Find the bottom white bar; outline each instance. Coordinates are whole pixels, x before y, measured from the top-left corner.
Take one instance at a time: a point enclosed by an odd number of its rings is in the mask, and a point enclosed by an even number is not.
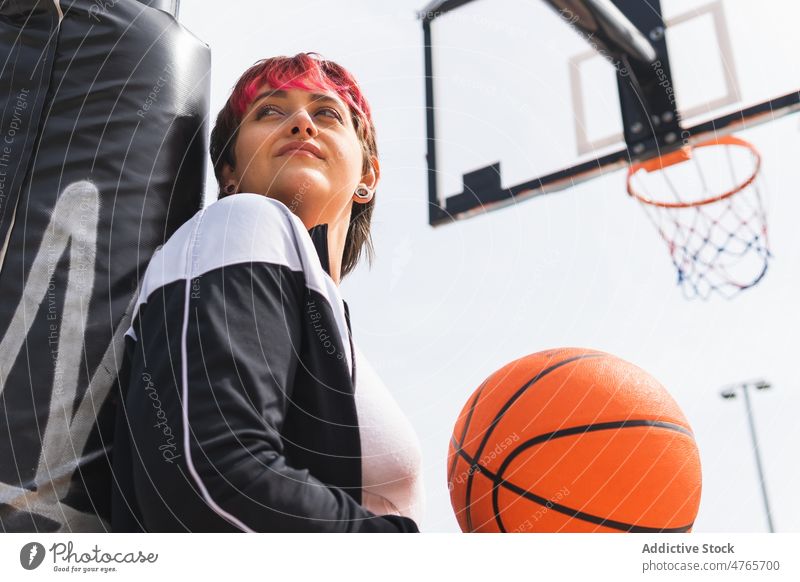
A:
[[[800,580],[800,534],[688,534],[684,535],[614,534],[429,534],[422,534],[42,534],[5,534],[0,537],[0,573],[4,580],[94,579],[133,580],[174,575],[229,582],[241,580],[318,580],[426,580],[560,580],[571,579],[600,580]]]

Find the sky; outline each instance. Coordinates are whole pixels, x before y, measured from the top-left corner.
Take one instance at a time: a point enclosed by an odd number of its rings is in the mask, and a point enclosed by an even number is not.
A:
[[[422,532],[459,532],[450,502],[446,479],[446,454],[454,423],[464,403],[485,378],[510,361],[544,349],[569,346],[588,347],[616,354],[650,372],[666,387],[683,410],[694,431],[703,467],[703,493],[694,532],[761,532],[767,528],[743,399],[722,400],[719,390],[727,385],[764,377],[773,389],[752,394],[752,405],[776,531],[800,531],[800,466],[797,462],[800,439],[800,380],[795,361],[799,337],[800,248],[798,184],[800,180],[800,118],[791,115],[739,134],[761,149],[772,261],[762,283],[730,300],[689,301],[681,294],[666,247],[638,204],[625,195],[625,172],[621,168],[574,187],[434,229],[428,225],[422,28],[415,15],[425,1],[272,2],[233,0],[212,13],[205,2],[181,2],[180,22],[212,50],[211,114],[216,116],[237,77],[259,58],[314,50],[348,68],[358,79],[374,111],[382,171],[372,229],[377,259],[370,269],[365,261],[341,283],[341,293],[351,308],[354,339],[384,381],[418,433],[423,449],[426,514],[420,525]],[[209,166],[206,191],[212,200],[216,186]],[[764,63],[760,70],[785,75],[788,70]],[[522,140],[513,123],[501,129]],[[554,148],[566,133],[549,133]]]

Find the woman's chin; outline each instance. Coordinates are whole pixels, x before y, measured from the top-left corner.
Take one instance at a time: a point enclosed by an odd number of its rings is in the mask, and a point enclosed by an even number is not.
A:
[[[288,195],[291,198],[302,198],[308,195],[312,192],[323,192],[328,191],[329,187],[328,180],[324,173],[318,169],[309,167],[297,166],[292,168],[284,167],[278,177],[269,185],[268,195],[276,194],[274,197],[282,199]]]

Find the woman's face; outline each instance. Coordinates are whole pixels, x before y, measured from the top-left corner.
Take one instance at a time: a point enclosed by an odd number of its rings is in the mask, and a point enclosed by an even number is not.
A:
[[[335,93],[294,89],[273,91],[269,85],[264,85],[243,115],[234,150],[236,168],[225,167],[223,171],[224,185],[231,182],[237,185],[237,191],[263,194],[280,201],[301,218],[308,228],[319,223],[332,223],[344,216],[349,221],[352,200],[364,204],[370,200],[353,197],[357,187],[361,182],[373,193],[379,176],[378,160],[373,160],[369,171],[362,176],[363,153],[348,107]],[[291,148],[303,141],[312,152]]]

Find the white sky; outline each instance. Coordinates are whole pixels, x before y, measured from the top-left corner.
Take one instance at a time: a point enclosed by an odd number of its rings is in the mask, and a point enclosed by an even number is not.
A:
[[[351,306],[354,337],[415,426],[423,446],[427,511],[420,528],[427,532],[458,531],[446,485],[446,452],[453,424],[466,399],[487,376],[511,360],[551,347],[580,346],[611,352],[648,370],[670,390],[692,424],[700,450],[704,473],[703,496],[694,532],[746,532],[767,531],[742,398],[722,401],[718,390],[727,384],[764,376],[775,388],[752,396],[752,400],[776,530],[800,532],[800,466],[798,462],[800,387],[795,360],[799,344],[800,238],[796,224],[800,211],[799,117],[791,116],[742,134],[762,150],[769,203],[770,242],[774,257],[763,283],[731,301],[689,302],[680,294],[667,250],[643,212],[624,193],[623,169],[571,189],[437,229],[428,226],[422,32],[414,13],[426,0],[281,2],[236,0],[212,11],[207,3],[182,2],[180,21],[212,49],[211,112],[215,117],[237,77],[258,58],[314,50],[348,68],[359,80],[375,112],[382,171],[372,229],[377,259],[371,271],[365,263],[342,283],[341,293]],[[207,190],[216,191],[209,167]]]

